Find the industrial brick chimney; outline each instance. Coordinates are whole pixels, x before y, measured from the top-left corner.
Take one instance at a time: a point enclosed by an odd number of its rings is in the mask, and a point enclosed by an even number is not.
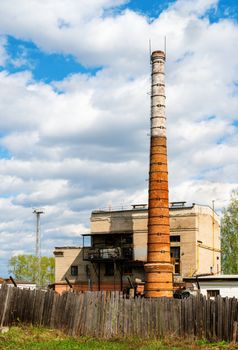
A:
[[[169,207],[168,192],[168,179],[167,156],[166,126],[165,105],[165,81],[164,77],[165,55],[164,51],[154,51],[151,56],[152,70],[151,87],[151,130],[149,188],[148,223],[148,245],[147,262],[145,265],[146,276],[145,297],[164,297],[162,296],[172,297],[173,293],[173,282],[172,278],[173,272],[173,265],[171,264],[170,249]]]

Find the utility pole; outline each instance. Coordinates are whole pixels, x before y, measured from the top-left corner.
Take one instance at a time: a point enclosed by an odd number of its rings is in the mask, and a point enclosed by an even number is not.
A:
[[[215,220],[214,216],[215,210],[215,200],[212,200],[212,240],[213,256],[213,271],[215,271]]]
[[[35,251],[35,255],[37,259],[36,279],[36,282],[37,286],[41,287],[41,241],[40,222],[40,215],[44,213],[44,210],[40,208],[35,208],[33,212],[36,216],[36,242]]]

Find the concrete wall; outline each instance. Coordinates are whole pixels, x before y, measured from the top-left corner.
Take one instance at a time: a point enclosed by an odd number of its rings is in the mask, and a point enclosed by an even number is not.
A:
[[[103,233],[107,232],[114,233],[123,231],[126,232],[132,232],[133,228],[132,216],[127,212],[123,211],[101,211],[99,212],[93,212],[91,218],[91,234],[98,233]]]
[[[197,253],[198,251],[197,260],[197,265],[198,273],[207,273],[208,269],[212,268],[213,273],[220,273],[221,269],[220,267],[221,265],[220,240],[220,228],[219,221],[215,213],[213,217],[213,213],[210,208],[206,207],[197,207],[197,225],[198,229],[197,234]]]
[[[170,230],[171,236],[180,236],[180,242],[171,243],[171,246],[179,246],[181,255],[180,260],[180,268],[183,276],[192,276],[193,274],[210,273],[210,268],[212,265],[214,273],[220,272],[220,228],[218,215],[214,214],[211,208],[207,206],[194,205],[190,207],[178,208],[170,208]],[[93,212],[91,216],[91,233],[95,234],[116,232],[133,232],[133,238],[134,260],[146,261],[147,257],[147,219],[148,217],[146,208],[141,210],[113,211],[109,212],[105,211]]]
[[[180,236],[180,243],[171,243],[171,246],[180,246],[180,266],[181,274],[184,276],[192,275],[196,269],[196,229],[197,231],[196,222],[196,213],[194,212],[194,208],[187,208],[189,209],[183,208],[185,209],[170,209],[170,228],[171,236]]]
[[[83,251],[81,247],[57,247],[54,252],[55,258],[55,290],[59,293],[70,289],[65,280],[65,276],[73,285],[73,289],[82,291],[93,290],[98,291],[98,264],[93,265],[90,261],[83,261]],[[106,275],[105,263],[101,261],[100,268],[100,286],[101,290],[121,290],[121,276],[119,270],[117,265],[115,271],[115,276]],[[134,267],[131,274],[123,274],[122,279],[123,288],[127,287],[129,284],[127,277],[133,275],[133,279],[138,278],[144,278],[144,274],[143,269],[139,267]],[[78,276],[72,276],[71,274],[71,265],[78,266]]]
[[[65,277],[67,277],[71,283],[72,282],[83,280],[83,281],[87,280],[86,268],[87,262],[83,260],[83,252],[81,247],[57,247],[54,252],[55,258],[55,282],[65,282]],[[71,273],[71,268],[72,264],[74,266],[78,266],[78,275],[76,276],[72,276]]]

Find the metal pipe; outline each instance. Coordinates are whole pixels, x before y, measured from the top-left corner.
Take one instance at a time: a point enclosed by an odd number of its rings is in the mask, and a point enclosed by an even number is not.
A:
[[[168,179],[167,156],[166,122],[165,107],[165,82],[164,77],[165,53],[162,51],[154,51],[151,56],[152,72],[151,77],[151,128],[150,151],[149,193],[148,218],[148,238],[147,261],[145,265],[146,276],[145,297],[161,297],[163,296],[172,297],[173,293],[173,265],[171,264],[170,249],[169,203],[168,194]]]
[[[66,277],[65,276],[65,281],[66,281],[70,288],[71,289],[73,289],[73,287],[68,278]]]
[[[128,282],[129,280],[130,288],[134,288],[134,286],[132,282],[130,277],[128,276],[127,275]]]
[[[9,276],[9,277],[12,282],[15,288],[16,286],[17,288],[17,285],[15,281],[12,276]]]

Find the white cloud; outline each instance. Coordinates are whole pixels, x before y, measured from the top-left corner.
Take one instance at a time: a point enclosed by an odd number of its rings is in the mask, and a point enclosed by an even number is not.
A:
[[[127,47],[130,52],[133,52],[129,48],[132,43],[143,49],[148,42],[146,34],[146,19],[128,10],[123,15],[113,16],[105,16],[104,11],[109,8],[113,8],[120,4],[127,2],[125,1],[90,1],[90,5],[86,1],[67,0],[55,0],[48,3],[40,1],[33,1],[23,0],[19,7],[16,0],[10,0],[6,3],[0,4],[0,15],[2,19],[0,26],[0,32],[8,34],[28,40],[32,40],[41,48],[49,52],[60,52],[73,54],[86,65],[111,65],[115,60],[123,65],[133,67],[130,62],[121,56],[120,52]],[[143,36],[146,42],[142,40],[138,41],[138,35]],[[125,33],[130,33],[129,37],[125,38]],[[116,51],[119,55],[114,55]],[[131,26],[132,21],[135,24]]]
[[[212,207],[212,202],[214,199],[215,205],[215,209],[219,211],[223,207],[228,204],[228,202],[231,192],[234,188],[234,184],[230,183],[226,183],[221,186],[221,182],[197,181],[186,181],[179,185],[172,188],[172,192],[173,200],[176,201],[186,200],[190,204],[194,202],[194,198],[196,198],[196,203],[199,204],[210,205],[208,206]]]
[[[152,48],[157,49],[163,47],[163,35],[167,35],[167,62],[166,66],[170,200],[184,200],[209,204],[214,199],[218,208],[225,204],[231,190],[238,186],[236,175],[238,162],[237,153],[237,84],[238,24],[232,20],[222,20],[210,24],[206,12],[217,7],[217,1],[207,0],[189,1],[179,0],[151,22],[144,16],[129,10],[116,14],[112,10],[125,1],[102,0],[98,1],[54,0],[50,2],[22,0],[21,5],[15,0],[0,3],[0,33],[31,40],[44,51],[72,54],[83,64],[103,67],[96,75],[74,74],[61,81],[46,83],[34,81],[30,71],[13,74],[4,71],[0,72],[0,125],[1,131],[0,146],[11,154],[0,160],[0,190],[3,196],[0,200],[0,222],[1,242],[6,252],[4,258],[19,251],[34,252],[35,219],[31,208],[37,206],[44,207],[45,213],[42,218],[43,253],[51,253],[54,245],[81,245],[80,235],[89,230],[89,216],[92,209],[113,206],[124,207],[137,202],[143,203],[147,201],[147,184],[148,170],[150,93],[148,49],[148,39],[152,38]],[[6,60],[4,46],[6,42],[0,43],[0,64]]]
[[[195,0],[197,1],[189,0],[178,0],[176,3],[171,6],[171,9],[185,16],[192,15],[198,15],[196,16],[202,15],[207,11],[211,9],[211,8],[216,9],[219,0]]]

